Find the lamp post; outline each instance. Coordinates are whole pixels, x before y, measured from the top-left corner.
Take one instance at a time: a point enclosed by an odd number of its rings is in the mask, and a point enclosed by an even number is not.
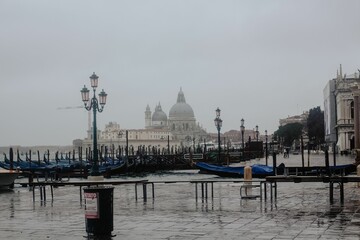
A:
[[[221,149],[220,142],[220,132],[222,125],[222,121],[220,117],[220,113],[221,111],[218,107],[216,110],[216,119],[215,117],[214,122],[218,132],[218,163],[220,164],[221,161],[220,160]]]
[[[266,129],[265,131],[265,153],[266,165],[268,165],[268,133]]]
[[[91,92],[86,88],[85,84],[81,91],[82,99],[84,103],[85,109],[88,111],[93,111],[93,162],[90,174],[92,176],[98,176],[100,175],[99,171],[98,158],[97,137],[96,114],[97,112],[101,113],[106,103],[107,94],[102,90],[99,95],[99,99],[97,99],[96,94],[96,89],[98,85],[98,78],[99,78],[94,72],[90,77],[91,86],[93,89],[93,96],[90,100],[89,96],[89,92]]]
[[[258,125],[256,125],[255,129],[256,127],[256,141],[258,142],[259,131],[258,130]]]
[[[244,119],[241,119],[241,126],[240,126],[242,141],[242,148],[244,151],[244,134],[245,128],[244,123]]]

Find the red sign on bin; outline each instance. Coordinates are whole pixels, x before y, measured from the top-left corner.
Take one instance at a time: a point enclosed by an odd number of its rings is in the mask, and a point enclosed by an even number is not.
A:
[[[99,208],[98,193],[89,193],[85,192],[84,194],[85,202],[85,217],[89,219],[95,219],[99,218]]]

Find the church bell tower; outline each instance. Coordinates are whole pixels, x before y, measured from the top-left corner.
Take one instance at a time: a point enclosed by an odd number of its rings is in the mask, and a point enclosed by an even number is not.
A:
[[[147,105],[145,113],[145,127],[146,129],[151,127],[151,111],[149,105]]]

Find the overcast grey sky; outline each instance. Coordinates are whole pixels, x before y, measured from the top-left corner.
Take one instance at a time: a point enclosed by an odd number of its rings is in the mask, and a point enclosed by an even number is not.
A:
[[[265,129],[273,133],[278,127],[279,119],[300,113],[314,107],[323,105],[323,89],[328,81],[335,77],[339,64],[343,64],[343,73],[353,74],[360,66],[360,1],[306,0],[297,1],[285,0],[256,0],[242,1],[217,0],[109,0],[105,1],[79,0],[39,1],[0,0],[0,31],[1,105],[0,146],[19,145],[71,145],[73,139],[85,137],[87,128],[87,112],[83,109],[56,110],[60,107],[73,107],[82,105],[80,91],[85,83],[89,88],[89,77],[94,71],[99,77],[99,90],[104,89],[108,94],[108,102],[103,113],[98,115],[98,127],[102,130],[107,122],[116,121],[124,128],[144,128],[144,109],[148,103],[152,112],[159,101],[167,114],[176,100],[180,87],[182,87],[186,100],[193,108],[197,121],[210,132],[216,132],[213,121],[217,106],[222,110],[223,127],[222,132],[239,128],[241,118],[245,118],[245,127],[252,129],[258,124],[262,134]]]

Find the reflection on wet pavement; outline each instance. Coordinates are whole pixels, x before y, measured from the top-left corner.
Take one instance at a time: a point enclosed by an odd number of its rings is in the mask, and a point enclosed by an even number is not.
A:
[[[149,199],[145,204],[141,199],[135,201],[133,186],[127,185],[116,186],[114,190],[114,239],[194,239],[198,240],[213,239],[297,239],[360,239],[360,189],[354,184],[349,183],[345,184],[345,202],[342,206],[336,193],[334,197],[335,203],[331,205],[328,198],[329,191],[328,184],[320,183],[278,183],[278,197],[276,201],[266,201],[241,199],[239,193],[240,183],[224,183],[214,184],[214,199],[195,200],[194,184],[186,183],[160,184],[155,185],[156,200]],[[30,189],[17,185],[13,191],[0,191],[0,233],[1,239],[83,239],[86,234],[85,225],[84,206],[79,203],[79,187],[59,187],[54,190],[54,201],[41,202],[38,197],[34,203]],[[145,176],[151,180],[185,180],[214,177],[207,175],[201,175],[194,171],[178,171],[176,172]]]

